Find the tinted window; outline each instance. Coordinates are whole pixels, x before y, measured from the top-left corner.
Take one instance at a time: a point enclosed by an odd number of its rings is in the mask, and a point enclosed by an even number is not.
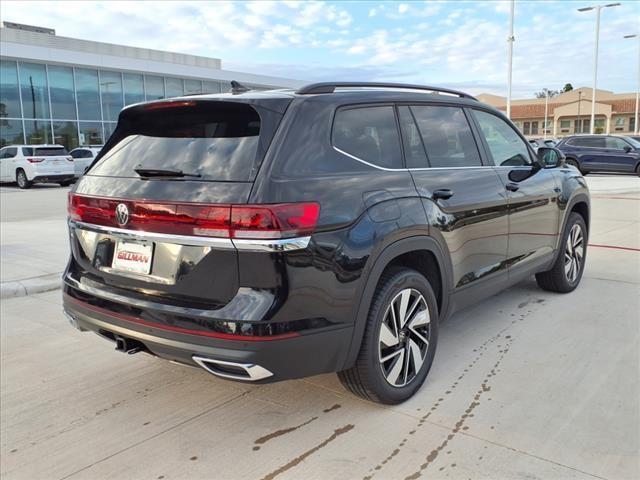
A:
[[[571,139],[568,143],[571,145],[584,147],[599,148],[604,148],[605,144],[605,141],[603,137],[576,137],[578,138]]]
[[[100,98],[99,94],[98,75],[97,71],[88,69],[76,68],[75,75],[76,89],[79,119],[84,120],[101,120],[101,115]]]
[[[51,98],[52,118],[61,119],[76,119],[76,105],[73,72],[71,68],[67,67],[53,66],[49,66],[48,70],[49,86]]]
[[[50,156],[65,156],[69,154],[66,149],[62,147],[42,147],[40,148],[35,148],[35,156],[45,157]]]
[[[7,148],[3,151],[3,155],[2,158],[14,158],[17,154],[17,148],[15,147],[9,147],[11,148]]]
[[[481,165],[480,156],[468,122],[462,109],[457,107],[427,106],[412,106],[411,110],[416,120],[426,151],[429,162],[431,167],[454,167],[477,166]]]
[[[50,118],[49,99],[45,65],[19,62],[19,71],[23,108],[25,118]]]
[[[483,111],[473,110],[474,114],[488,145],[495,166],[509,166],[530,165],[532,162],[530,157],[529,150],[525,142],[507,122],[495,115]]]
[[[622,139],[615,137],[606,137],[605,142],[605,144],[606,148],[613,149],[623,150],[624,148],[629,146],[629,144]]]
[[[370,107],[343,109],[336,112],[333,128],[333,145],[339,149],[364,161],[386,168],[402,168],[401,152],[394,110],[392,106],[382,106],[380,107]]]
[[[179,170],[191,174],[200,174],[202,180],[247,181],[251,178],[257,155],[260,130],[260,116],[250,105],[231,103],[218,103],[214,106],[206,105],[178,108],[173,107],[168,112],[162,109],[130,111],[127,118],[119,129],[119,142],[112,147],[91,170],[91,175],[102,176],[139,177],[134,169],[138,167]]]
[[[3,60],[0,63],[0,110],[0,116],[21,118],[21,110],[18,90],[17,69],[16,62]]]
[[[420,134],[409,107],[402,106],[398,108],[399,119],[401,128],[406,164],[407,168],[423,168],[429,166]]]
[[[29,156],[33,155],[33,148],[29,147],[24,147],[23,146],[22,151],[23,156]]]

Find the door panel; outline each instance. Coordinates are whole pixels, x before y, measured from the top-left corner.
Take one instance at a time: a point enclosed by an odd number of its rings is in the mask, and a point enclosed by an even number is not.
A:
[[[423,200],[432,236],[437,237],[444,241],[452,262],[453,272],[453,286],[457,288],[470,284],[495,272],[506,271],[506,258],[508,234],[507,198],[503,186],[492,167],[478,167],[476,168],[414,170],[411,172],[418,191]],[[449,199],[433,199],[434,190],[449,189],[454,193]]]
[[[509,184],[514,191],[508,191],[509,201],[509,241],[507,257],[510,267],[532,261],[553,252],[556,247],[560,220],[560,211],[558,207],[557,198],[559,191],[551,169],[540,169],[529,167],[510,168],[506,167],[495,167],[505,185]]]

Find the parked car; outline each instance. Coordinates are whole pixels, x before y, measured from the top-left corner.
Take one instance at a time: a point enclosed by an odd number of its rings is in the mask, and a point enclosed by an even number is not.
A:
[[[553,147],[556,145],[557,141],[553,139],[531,139],[530,138],[529,143],[536,152],[538,148],[542,146],[549,147]]]
[[[566,163],[580,170],[583,175],[593,172],[635,173],[640,176],[640,143],[632,138],[627,136],[599,135],[580,135],[564,137],[556,147],[563,152],[566,157]]]
[[[91,164],[102,148],[102,145],[94,145],[90,146],[84,146],[73,149],[70,153],[74,160],[74,172],[76,179],[86,172]]]
[[[261,383],[336,371],[345,387],[366,399],[391,404],[407,400],[422,386],[435,356],[439,323],[455,312],[534,274],[542,289],[566,293],[577,288],[585,263],[589,224],[589,193],[583,177],[564,163],[561,151],[541,146],[538,158],[518,130],[502,113],[464,93],[445,89],[393,84],[320,83],[293,90],[192,96],[132,105],[121,111],[117,128],[87,174],[81,176],[69,195],[69,223],[72,253],[64,277],[64,310],[75,328],[92,331],[115,342],[117,351],[132,353],[142,351],[180,363],[198,366],[219,377]]]
[[[62,145],[10,145],[0,149],[0,177],[2,182],[17,182],[19,188],[24,189],[30,188],[33,183],[58,183],[62,186],[69,186],[74,180],[74,166],[73,159]]]

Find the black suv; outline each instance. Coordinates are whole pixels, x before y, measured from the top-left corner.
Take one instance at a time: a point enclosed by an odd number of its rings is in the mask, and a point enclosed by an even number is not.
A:
[[[543,289],[568,293],[577,287],[585,265],[590,205],[586,182],[574,168],[565,167],[560,151],[541,146],[537,156],[513,124],[498,111],[459,91],[398,84],[322,83],[299,89],[185,97],[133,105],[123,110],[112,137],[69,195],[69,223],[72,254],[64,276],[64,309],[74,327],[93,331],[115,342],[117,350],[130,353],[141,351],[184,364],[197,365],[218,376],[237,380],[266,382],[337,371],[344,386],[364,398],[386,403],[399,403],[414,394],[424,381],[435,356],[439,323],[456,311],[534,274]]]
[[[579,169],[583,175],[594,172],[635,173],[640,176],[640,142],[628,136],[596,135],[579,135],[566,137],[557,144],[557,148],[565,154],[567,163]]]

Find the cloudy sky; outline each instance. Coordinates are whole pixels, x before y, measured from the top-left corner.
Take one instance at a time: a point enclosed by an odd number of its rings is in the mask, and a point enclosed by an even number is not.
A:
[[[420,83],[462,88],[473,93],[488,92],[504,96],[506,89],[506,68],[509,3],[497,0],[481,2],[470,1],[342,2],[263,1],[247,2],[174,2],[166,1],[144,2],[55,2],[3,1],[1,19],[55,28],[57,35],[221,58],[225,69],[254,72],[306,80],[379,80]],[[590,5],[589,0],[541,1],[516,0],[514,63],[514,97],[527,97],[544,87],[556,89],[569,82],[575,87],[592,85],[595,12],[577,13],[577,8]],[[622,6],[602,10],[598,87],[619,92],[634,92],[637,82],[638,42],[621,38],[626,34],[640,32],[640,1],[621,0]]]

